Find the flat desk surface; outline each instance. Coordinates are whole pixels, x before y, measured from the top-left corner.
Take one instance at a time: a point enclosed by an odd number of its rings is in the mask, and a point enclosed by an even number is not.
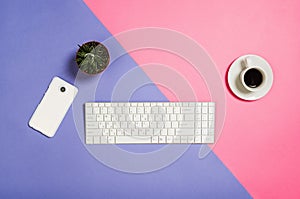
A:
[[[298,136],[300,125],[300,102],[297,82],[300,69],[297,64],[300,60],[300,25],[299,2],[259,1],[244,3],[236,0],[232,0],[222,3],[215,1],[193,1],[182,3],[156,0],[149,2],[131,0],[126,2],[89,0],[63,1],[54,0],[45,2],[31,0],[27,1],[2,1],[1,10],[2,28],[0,28],[2,73],[0,81],[1,100],[0,153],[0,198],[141,198],[176,198],[181,197],[200,198],[297,198],[300,194],[298,187],[300,174]],[[85,147],[81,141],[76,119],[78,107],[72,107],[69,111],[54,138],[49,139],[29,128],[27,123],[53,76],[59,76],[72,83],[76,83],[79,78],[74,60],[77,45],[90,40],[104,41],[120,32],[136,28],[155,26],[179,31],[201,45],[211,57],[220,74],[226,94],[226,114],[224,126],[212,152],[202,159],[198,159],[200,145],[193,145],[187,148],[183,155],[167,166],[152,172],[137,174],[123,172],[96,159]],[[154,63],[158,66],[167,66],[183,76],[195,90],[196,97],[202,101],[210,100],[210,94],[207,90],[204,79],[192,76],[193,72],[188,63],[169,53],[150,49],[144,49],[125,55],[114,61],[102,76],[94,96],[88,96],[89,100],[106,101],[111,100],[112,90],[119,80],[130,71],[136,71],[132,76],[137,79],[137,89],[131,96],[131,101],[177,101],[176,95],[162,85],[157,85],[158,75],[148,63]],[[231,62],[238,56],[250,53],[261,55],[271,64],[274,75],[274,83],[270,92],[262,99],[252,102],[246,102],[238,99],[232,95],[226,86],[226,73]],[[164,145],[150,146],[138,145],[134,146],[118,146],[123,150],[135,153],[147,153],[162,149]],[[116,41],[116,49],[126,52],[126,44],[122,48]],[[140,88],[139,81],[155,83],[145,85]],[[94,76],[89,81],[97,81]],[[129,160],[125,158],[119,162]]]

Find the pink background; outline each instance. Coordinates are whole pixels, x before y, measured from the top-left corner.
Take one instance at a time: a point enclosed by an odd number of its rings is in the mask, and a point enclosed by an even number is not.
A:
[[[85,0],[86,3],[99,19],[108,29],[113,34],[131,29],[145,27],[160,27],[172,29],[183,33],[192,38],[204,47],[216,64],[223,79],[225,88],[226,72],[231,62],[240,55],[251,53],[260,55],[266,59],[272,67],[274,75],[274,82],[271,91],[263,98],[254,102],[245,102],[234,97],[226,87],[227,107],[227,113],[224,127],[220,139],[213,150],[240,182],[254,198],[299,198],[300,162],[299,158],[300,150],[299,140],[300,136],[300,99],[298,82],[300,73],[300,24],[300,1],[261,0],[247,1],[234,0],[220,1],[188,1],[155,0],[147,1],[129,0],[125,1],[111,0]],[[185,76],[194,86],[199,84],[200,88],[197,92],[198,99],[208,100],[209,96],[201,82],[190,73],[185,64],[172,55],[151,50],[145,50],[132,53],[132,57],[140,64],[145,64],[154,62],[169,65]],[[164,88],[160,88],[170,100],[176,100],[175,96]],[[155,75],[148,73],[149,77],[155,82]],[[143,68],[147,73],[147,68]]]

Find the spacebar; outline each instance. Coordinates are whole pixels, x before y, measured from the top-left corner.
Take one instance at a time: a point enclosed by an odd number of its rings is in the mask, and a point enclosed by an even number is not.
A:
[[[134,143],[138,144],[138,143],[142,144],[147,143],[151,143],[151,137],[149,136],[116,136],[116,144],[128,144],[133,143],[134,145]]]

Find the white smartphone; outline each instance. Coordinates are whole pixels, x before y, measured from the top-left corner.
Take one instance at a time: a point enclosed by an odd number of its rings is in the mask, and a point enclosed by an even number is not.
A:
[[[63,80],[58,77],[54,77],[51,82],[45,94],[32,116],[29,122],[29,126],[45,135],[49,137],[53,137],[67,112],[75,97],[78,91],[76,87]]]

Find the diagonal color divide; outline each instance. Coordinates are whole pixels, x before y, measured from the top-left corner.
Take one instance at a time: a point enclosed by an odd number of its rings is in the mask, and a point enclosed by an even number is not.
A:
[[[283,3],[279,0],[271,1],[263,1],[256,0],[249,2],[235,0],[223,1],[198,1],[174,2],[154,0],[150,2],[132,0],[121,3],[116,0],[84,0],[95,14],[113,34],[140,27],[158,26],[175,30],[185,33],[193,38],[207,49],[211,55],[223,77],[223,82],[225,86],[226,71],[233,60],[243,54],[254,53],[265,57],[271,65],[274,72],[274,85],[270,92],[262,99],[252,103],[248,103],[238,100],[227,91],[227,114],[223,132],[214,151],[224,163],[255,198],[299,198],[300,194],[299,187],[300,169],[300,162],[298,156],[300,149],[298,142],[300,123],[299,111],[300,105],[300,96],[295,92],[298,88],[297,82],[300,69],[297,65],[300,61],[299,53],[300,39],[300,29],[298,23],[300,19],[299,10],[299,1],[293,0]],[[193,76],[194,71],[190,71],[186,63],[179,61],[176,57],[145,50],[142,54],[138,52],[130,53],[140,66],[152,62],[168,65],[186,76],[192,85],[201,85],[201,81]],[[209,96],[202,90],[195,93],[198,99],[210,100]],[[159,89],[170,99],[175,99],[172,95],[158,85]],[[147,74],[155,83],[155,77],[148,73]],[[142,68],[147,72],[147,67]]]

